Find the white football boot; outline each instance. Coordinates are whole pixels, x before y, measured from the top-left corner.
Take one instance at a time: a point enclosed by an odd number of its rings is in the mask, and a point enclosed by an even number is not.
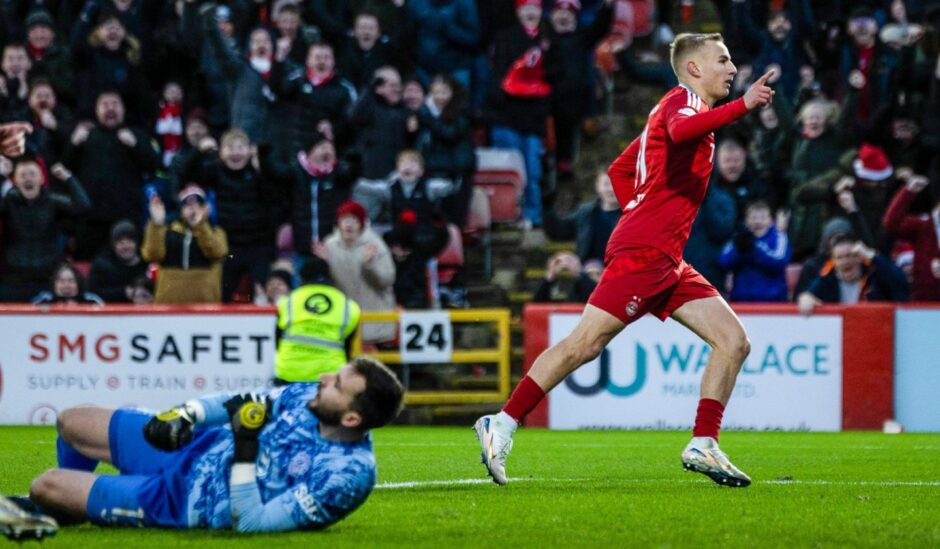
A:
[[[38,513],[31,513],[23,510],[13,502],[4,497],[0,496],[0,533],[13,540],[34,539],[38,540],[46,537],[55,535],[58,529],[58,524],[54,519],[46,515]]]
[[[513,445],[512,434],[515,428],[515,423],[508,425],[506,420],[496,415],[485,415],[478,419],[473,426],[482,448],[481,461],[486,467],[494,482],[499,485],[506,485],[508,481],[505,471],[505,462]]]
[[[748,487],[751,483],[750,477],[732,464],[725,453],[719,449],[717,441],[709,437],[694,437],[683,451],[681,456],[683,467],[686,471],[691,471],[704,474],[720,485],[732,487]]]

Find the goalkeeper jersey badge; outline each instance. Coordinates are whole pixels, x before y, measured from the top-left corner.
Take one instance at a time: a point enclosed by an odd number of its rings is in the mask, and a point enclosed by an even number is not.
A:
[[[305,452],[301,452],[293,456],[289,464],[288,469],[289,475],[295,477],[304,475],[310,468],[312,461],[311,456]]]

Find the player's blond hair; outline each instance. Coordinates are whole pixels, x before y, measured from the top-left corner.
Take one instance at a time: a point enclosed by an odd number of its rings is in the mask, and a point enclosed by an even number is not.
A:
[[[723,42],[723,36],[719,33],[681,33],[675,37],[674,41],[670,45],[670,63],[676,75],[681,77],[681,68],[690,55],[701,48],[708,42],[712,41]]]

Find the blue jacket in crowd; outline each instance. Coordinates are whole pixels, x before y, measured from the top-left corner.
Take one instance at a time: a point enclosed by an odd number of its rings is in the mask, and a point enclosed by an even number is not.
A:
[[[753,240],[753,248],[749,251],[741,251],[733,239],[726,245],[719,259],[722,267],[733,271],[734,277],[731,301],[772,302],[786,302],[788,295],[786,279],[786,268],[791,258],[791,248],[786,234],[778,231],[774,226],[765,235]]]

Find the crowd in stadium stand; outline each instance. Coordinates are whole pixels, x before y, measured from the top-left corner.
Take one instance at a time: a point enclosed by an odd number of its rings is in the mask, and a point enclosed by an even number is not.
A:
[[[555,210],[553,180],[570,185],[581,122],[600,109],[597,65],[633,85],[675,86],[665,47],[677,27],[695,21],[697,6],[691,2],[619,0],[227,0],[4,0],[0,5],[0,112],[5,120],[32,123],[26,156],[0,160],[2,241],[0,299],[7,302],[180,303],[244,301],[270,305],[295,283],[298,266],[315,255],[329,261],[335,282],[368,310],[429,307],[427,265],[448,243],[447,223],[463,227],[471,207],[478,146],[516,149],[526,165],[520,222],[527,228],[543,227],[548,238],[576,241],[575,253],[552,256],[536,301],[585,300],[599,277],[606,241],[620,213],[604,171],[596,176],[596,196],[567,213]],[[940,298],[940,0],[813,2],[806,0],[727,0],[713,2],[738,71],[730,101],[771,68],[774,104],[719,132],[712,180],[686,250],[687,260],[734,301],[798,301],[804,313],[820,303]],[[615,34],[620,16],[641,4],[658,12],[647,37]],[[567,270],[575,286],[560,287],[555,280]],[[598,44],[613,56],[594,62]]]

